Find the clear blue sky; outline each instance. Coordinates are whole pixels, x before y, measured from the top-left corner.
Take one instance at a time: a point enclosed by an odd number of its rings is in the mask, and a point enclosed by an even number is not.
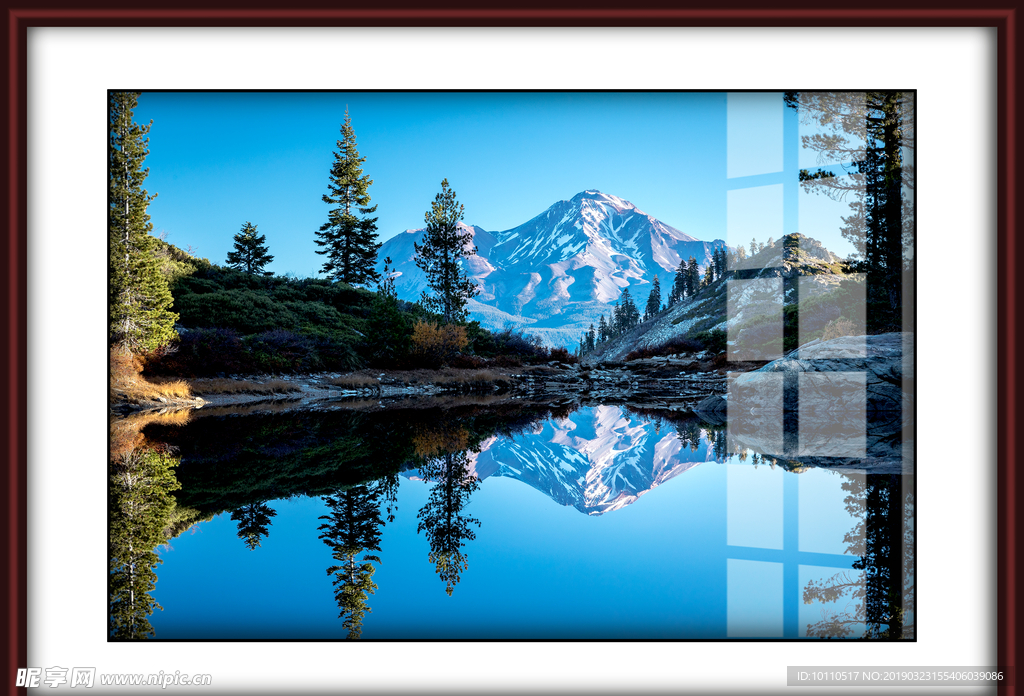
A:
[[[206,92],[143,92],[134,116],[140,124],[151,120],[148,191],[159,194],[150,207],[155,234],[166,233],[168,242],[222,264],[236,234],[246,220],[257,225],[275,258],[268,271],[314,276],[323,262],[314,252],[314,233],[326,219],[328,206],[321,201],[347,106],[366,173],[374,182],[369,191],[377,210],[380,240],[423,225],[423,216],[446,177],[466,209],[465,221],[495,232],[511,228],[588,188],[620,196],[658,219],[700,239],[725,239],[731,244],[750,243],[749,225],[761,229],[757,209],[737,207],[765,196],[728,198],[729,177],[756,172],[764,146],[782,124],[780,95],[732,101],[723,93],[630,93]],[[842,256],[850,251],[835,232],[844,204],[830,204],[812,234]],[[778,238],[777,226],[769,222],[757,239]],[[743,146],[726,149],[729,138]]]

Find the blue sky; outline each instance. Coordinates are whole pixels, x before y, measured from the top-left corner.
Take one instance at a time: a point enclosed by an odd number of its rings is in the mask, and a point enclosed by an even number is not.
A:
[[[760,208],[730,202],[728,189],[787,181],[795,182],[795,172],[781,173],[780,141],[784,110],[780,94],[727,95],[723,93],[465,92],[143,92],[134,116],[141,124],[151,120],[148,191],[159,194],[149,208],[155,234],[166,233],[167,241],[222,264],[237,232],[247,220],[257,225],[275,258],[268,271],[315,276],[323,261],[314,251],[314,233],[326,219],[328,207],[322,200],[346,108],[350,114],[377,211],[380,240],[422,225],[424,214],[446,177],[465,207],[465,221],[492,231],[506,230],[530,219],[554,203],[586,189],[597,189],[629,200],[645,212],[699,239],[725,239],[732,245],[779,236],[784,224],[798,225],[794,208],[785,224],[768,204],[766,220]],[[846,205],[801,195],[799,224],[841,256],[851,251],[837,233],[839,215]]]

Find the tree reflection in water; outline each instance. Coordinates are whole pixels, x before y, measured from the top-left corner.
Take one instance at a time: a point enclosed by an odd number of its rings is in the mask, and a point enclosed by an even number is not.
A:
[[[819,601],[826,605],[848,600],[842,611],[822,607],[822,620],[807,626],[807,637],[832,638],[850,637],[859,627],[864,629],[863,639],[913,639],[915,635],[914,616],[915,593],[913,539],[914,502],[912,477],[892,474],[846,475],[842,487],[848,494],[844,500],[847,512],[858,521],[844,539],[849,553],[860,557],[852,567],[864,573],[857,575],[843,572],[821,581],[809,581],[803,592],[804,604]]]
[[[157,579],[155,569],[161,562],[154,549],[168,539],[165,528],[175,503],[171,492],[180,487],[172,469],[178,461],[165,451],[136,445],[112,455],[110,463],[109,496],[110,505],[109,608],[109,636],[118,639],[144,639],[153,637],[154,631],[148,619],[155,609],[163,609],[151,595]]]
[[[460,573],[469,567],[463,550],[466,541],[477,538],[470,525],[480,526],[479,520],[461,514],[471,496],[479,487],[479,479],[470,471],[468,452],[469,432],[463,427],[441,425],[436,427],[421,429],[414,438],[416,454],[423,459],[419,471],[425,480],[434,482],[427,503],[418,511],[419,523],[416,531],[425,533],[430,549],[427,560],[435,566],[440,579],[446,583],[446,593],[450,596],[460,579]]]
[[[333,550],[332,557],[339,563],[327,568],[327,574],[334,576],[333,585],[341,619],[350,639],[358,639],[361,635],[363,619],[366,613],[372,611],[366,602],[378,587],[372,580],[375,570],[373,563],[381,564],[380,553],[381,530],[385,523],[381,515],[381,500],[388,501],[387,513],[390,522],[393,518],[393,507],[397,486],[397,476],[391,475],[369,484],[357,485],[323,498],[330,511],[329,515],[319,517],[327,521],[318,528],[322,531],[319,537]],[[374,552],[364,554],[360,560],[356,556],[367,551]]]
[[[237,536],[242,540],[248,549],[253,550],[261,545],[261,539],[269,536],[269,528],[272,519],[277,513],[263,502],[252,502],[233,511],[230,518],[238,523]]]

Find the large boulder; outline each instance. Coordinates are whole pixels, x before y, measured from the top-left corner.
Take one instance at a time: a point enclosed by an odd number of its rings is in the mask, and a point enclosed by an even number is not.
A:
[[[710,423],[727,422],[729,451],[751,449],[766,455],[815,466],[841,466],[877,471],[908,473],[913,470],[911,428],[914,411],[914,338],[912,333],[891,333],[871,336],[854,336],[811,342],[755,371],[731,376],[726,395],[709,397],[696,406],[697,414]]]
[[[804,412],[836,413],[863,409],[870,413],[898,412],[909,413],[913,411],[914,359],[914,334],[906,332],[864,336],[849,336],[823,341],[813,341],[757,370],[736,376],[729,386],[729,398],[736,407],[746,410],[781,410],[784,406],[780,387],[787,374],[796,374],[799,387],[799,408]]]

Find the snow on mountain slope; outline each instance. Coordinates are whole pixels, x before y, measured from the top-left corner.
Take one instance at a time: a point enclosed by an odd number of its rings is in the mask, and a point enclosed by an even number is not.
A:
[[[583,331],[618,300],[624,288],[629,287],[638,305],[643,306],[655,275],[659,277],[665,299],[680,260],[694,256],[702,268],[708,264],[714,250],[724,245],[723,240],[701,241],[646,214],[628,201],[590,189],[567,200],[560,201],[529,221],[510,230],[492,233],[477,227],[462,226],[472,231],[477,253],[463,261],[468,275],[481,290],[475,301],[499,311],[490,313],[475,305],[470,314],[488,329],[501,329],[511,316],[538,323],[529,330],[544,336],[549,344],[574,347]],[[379,253],[379,267],[389,255],[397,268],[396,290],[402,299],[416,300],[426,288],[426,277],[415,265],[414,241],[421,243],[424,230],[410,230],[385,242]]]
[[[599,406],[577,410],[569,418],[546,421],[535,433],[488,439],[474,459],[474,469],[479,477],[498,476],[518,479],[543,493],[559,504],[573,507],[588,515],[598,515],[630,505],[648,491],[699,464],[714,459],[713,451],[704,440],[696,451],[683,447],[675,431],[669,427],[659,433],[651,423],[630,414],[618,406]]]

